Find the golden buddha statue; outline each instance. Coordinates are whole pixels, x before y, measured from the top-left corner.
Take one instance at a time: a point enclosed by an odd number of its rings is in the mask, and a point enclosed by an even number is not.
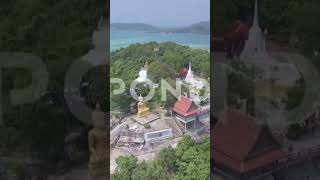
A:
[[[143,100],[143,96],[142,98],[140,94],[139,99],[139,101],[137,105],[138,109],[138,114],[136,115],[140,118],[148,116],[150,113],[151,115],[149,108],[148,108]]]
[[[97,105],[96,110],[92,113],[93,129],[89,131],[88,137],[89,147],[90,156],[89,163],[89,175],[93,178],[104,177],[102,176],[107,177],[108,173],[109,152],[108,154],[109,145],[107,139],[106,125],[104,121],[104,114],[100,109],[99,105]]]

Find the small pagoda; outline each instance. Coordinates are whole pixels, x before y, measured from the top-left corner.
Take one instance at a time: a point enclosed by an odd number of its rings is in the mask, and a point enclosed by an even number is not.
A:
[[[194,77],[193,72],[191,68],[191,62],[189,62],[189,68],[187,72],[186,76],[184,80],[186,81],[184,82],[191,83],[192,83],[194,79],[193,80]]]

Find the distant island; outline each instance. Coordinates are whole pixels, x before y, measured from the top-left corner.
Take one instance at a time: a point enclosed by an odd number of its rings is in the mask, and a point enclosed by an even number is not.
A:
[[[111,23],[111,30],[132,30],[141,31],[156,32],[175,33],[186,33],[205,34],[210,34],[210,22],[208,21],[204,21],[189,25],[191,26],[172,28],[167,28],[154,26],[149,24],[141,23]]]

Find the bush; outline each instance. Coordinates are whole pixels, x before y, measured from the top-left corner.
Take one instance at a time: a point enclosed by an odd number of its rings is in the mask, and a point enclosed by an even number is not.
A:
[[[144,124],[143,126],[147,129],[150,129],[152,127],[148,124]]]

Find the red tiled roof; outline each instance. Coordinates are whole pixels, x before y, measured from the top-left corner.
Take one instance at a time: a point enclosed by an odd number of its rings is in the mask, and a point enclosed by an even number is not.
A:
[[[182,68],[179,73],[182,78],[185,78],[188,72],[189,71],[185,68]]]
[[[182,96],[175,104],[173,110],[175,112],[181,114],[179,115],[188,116],[193,115],[198,113],[199,111],[199,110],[196,105],[195,105],[193,101],[192,101],[186,97]]]
[[[263,130],[268,130],[265,125],[257,124],[255,119],[245,114],[238,111],[233,110],[229,110],[222,115],[219,120],[215,127],[214,131],[212,147],[212,156],[214,160],[227,166],[239,172],[242,172],[254,169],[273,161],[281,159],[285,157],[285,153],[281,152],[278,148],[273,148],[269,151],[263,153],[259,155],[253,159],[248,159],[249,154],[252,150],[256,144],[259,136]]]
[[[252,148],[254,144],[261,129],[261,126],[258,126],[253,118],[237,111],[229,110],[222,115],[219,119],[219,122],[216,124],[214,132],[213,141],[216,148],[235,158],[240,160],[244,159]]]
[[[242,21],[236,20],[237,21],[233,22],[223,34],[223,37],[228,39],[241,40],[247,40],[248,38],[249,30],[248,26],[241,22]]]

